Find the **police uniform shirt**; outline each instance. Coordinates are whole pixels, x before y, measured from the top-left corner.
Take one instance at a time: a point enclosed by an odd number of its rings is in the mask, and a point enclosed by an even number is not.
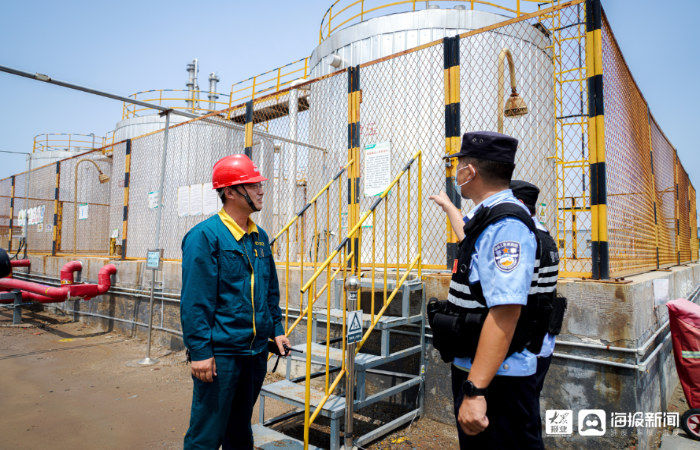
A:
[[[533,233],[518,219],[507,217],[488,226],[476,240],[475,249],[470,262],[469,283],[480,282],[487,307],[511,304],[526,305],[533,278],[536,252],[536,239]],[[527,376],[536,373],[537,360],[534,354],[526,349],[506,357],[495,375],[512,376]],[[471,219],[481,206],[491,207],[501,203],[510,202],[528,209],[514,197],[511,190],[507,189],[489,197],[470,211],[465,218],[465,222]],[[453,362],[455,366],[464,370],[471,370],[472,358],[455,358]],[[504,256],[504,249],[508,250],[509,254]]]
[[[554,350],[555,342],[555,337],[548,333],[544,337],[540,352],[536,357],[548,357],[552,355]],[[538,280],[543,277],[547,278],[551,276],[551,274],[544,272],[548,269],[544,268],[544,269],[541,268],[537,276]],[[548,233],[548,230],[537,220],[534,221],[538,230],[544,231]],[[554,273],[554,282],[559,277]]]

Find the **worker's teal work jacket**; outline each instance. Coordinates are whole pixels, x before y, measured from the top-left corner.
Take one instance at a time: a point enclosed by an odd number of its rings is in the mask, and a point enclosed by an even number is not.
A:
[[[190,353],[192,360],[199,361],[218,355],[254,355],[266,350],[268,339],[284,334],[279,305],[279,285],[267,233],[250,221],[247,234],[222,210],[218,214],[196,225],[184,237],[182,243],[182,264],[181,319],[184,342]]]

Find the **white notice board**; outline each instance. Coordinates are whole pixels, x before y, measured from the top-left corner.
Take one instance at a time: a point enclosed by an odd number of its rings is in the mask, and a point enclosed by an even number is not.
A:
[[[364,146],[364,171],[363,175],[364,191],[364,196],[369,197],[380,195],[384,191],[391,181],[391,146],[390,142],[383,142]]]

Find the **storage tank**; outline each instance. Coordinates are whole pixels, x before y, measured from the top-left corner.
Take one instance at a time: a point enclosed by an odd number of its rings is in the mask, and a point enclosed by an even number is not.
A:
[[[445,266],[445,214],[426,198],[445,189],[444,142],[444,66],[443,45],[437,45],[360,68],[360,87],[362,91],[360,148],[370,144],[390,142],[392,157],[391,175],[398,173],[415,151],[423,149],[423,263],[436,268]],[[505,119],[504,132],[520,140],[514,177],[531,181],[541,188],[539,203],[546,204],[540,217],[548,228],[554,229],[555,181],[553,62],[549,34],[542,26],[535,26],[525,21],[460,39],[460,61],[461,133],[472,130],[497,130],[497,63],[500,49],[508,47],[514,56],[519,90],[529,107],[529,115],[515,119]],[[509,17],[489,12],[460,9],[426,9],[377,17],[335,31],[314,50],[310,59],[311,75],[317,77],[347,67],[365,63],[439,39],[502,22]],[[347,74],[342,74],[310,84],[309,103],[310,141],[331,149],[330,159],[337,165],[347,160],[347,134],[327,131],[347,127],[347,82]],[[309,174],[311,190],[319,189],[327,180],[326,174]],[[374,199],[362,196],[360,212],[367,210]],[[412,219],[408,229],[417,226],[417,217]],[[464,212],[473,205],[463,201]],[[395,234],[388,244],[395,245]],[[377,229],[377,238],[384,237]],[[511,93],[505,88],[504,97]]]

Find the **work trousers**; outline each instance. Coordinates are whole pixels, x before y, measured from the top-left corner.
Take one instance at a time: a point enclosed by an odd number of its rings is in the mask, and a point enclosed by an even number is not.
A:
[[[534,374],[529,376],[519,377],[495,376],[490,384],[486,395],[488,426],[485,430],[474,436],[469,436],[465,434],[457,421],[457,426],[460,449],[544,449],[541,434],[541,428],[538,397],[536,389],[536,379]],[[454,411],[456,421],[464,395],[462,384],[468,378],[468,373],[452,365],[452,387],[454,402]]]
[[[193,395],[189,428],[184,439],[184,449],[217,449],[221,446],[224,450],[235,449],[253,449],[253,438],[251,426],[251,419],[254,405],[262,387],[267,368],[267,359],[268,351],[252,356],[215,356],[216,369],[217,375],[211,383],[203,382],[193,377]]]

